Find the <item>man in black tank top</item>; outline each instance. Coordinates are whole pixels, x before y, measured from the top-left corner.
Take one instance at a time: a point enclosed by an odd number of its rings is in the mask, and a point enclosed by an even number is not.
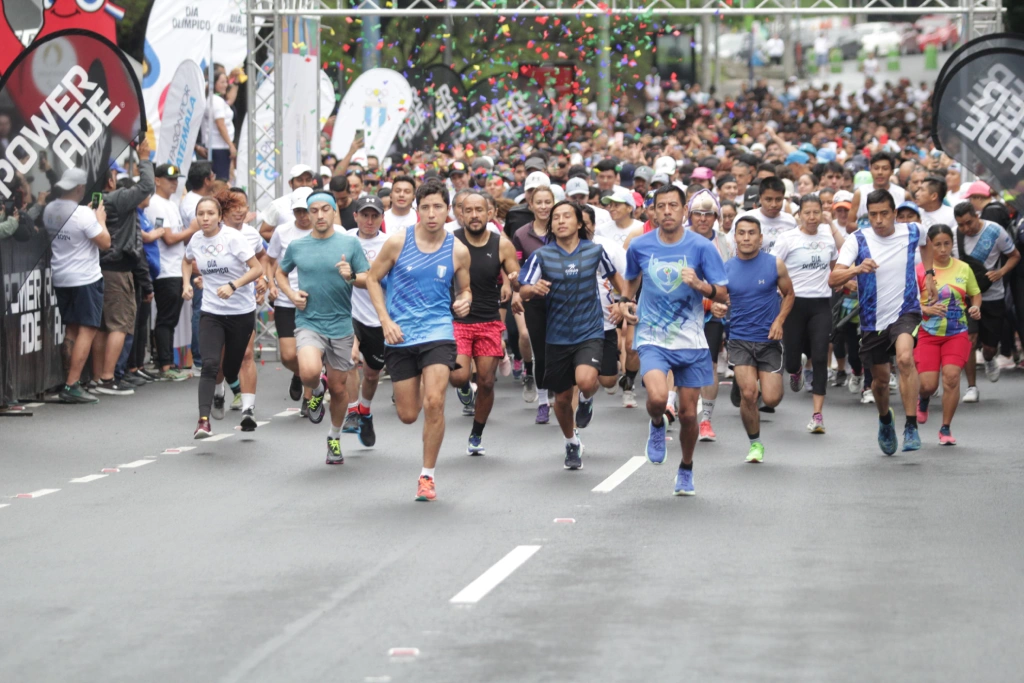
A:
[[[460,214],[462,226],[454,232],[455,238],[465,244],[471,255],[470,274],[472,301],[470,313],[465,317],[453,323],[458,352],[457,369],[451,373],[450,383],[454,386],[464,407],[464,414],[474,416],[474,421],[467,450],[468,455],[485,455],[485,450],[482,444],[482,433],[494,399],[494,385],[498,363],[506,355],[501,338],[505,325],[500,318],[500,306],[511,297],[510,283],[517,284],[519,266],[513,245],[505,236],[487,230],[488,207],[485,196],[475,192],[464,197]],[[477,383],[475,395],[470,381],[473,361],[476,365]],[[505,276],[503,285],[502,272]]]

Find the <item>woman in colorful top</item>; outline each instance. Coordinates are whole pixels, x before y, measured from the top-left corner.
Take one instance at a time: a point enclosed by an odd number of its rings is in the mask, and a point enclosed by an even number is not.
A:
[[[957,444],[950,431],[950,425],[960,397],[960,374],[972,350],[968,336],[967,315],[976,320],[980,319],[981,292],[972,269],[965,263],[952,257],[954,240],[952,229],[947,225],[937,224],[930,227],[928,237],[933,253],[936,285],[939,297],[935,304],[927,305],[922,295],[922,321],[914,356],[920,379],[920,394],[917,413],[918,423],[923,424],[927,421],[929,400],[937,388],[940,369],[943,383],[942,407],[943,417],[939,437],[939,444],[951,446]],[[921,290],[925,293],[923,265],[917,264],[917,276]]]

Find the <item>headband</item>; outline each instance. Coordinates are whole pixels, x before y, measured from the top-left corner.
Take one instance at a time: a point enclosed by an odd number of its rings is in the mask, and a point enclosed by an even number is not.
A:
[[[313,203],[320,202],[327,202],[336,212],[338,209],[335,198],[329,193],[322,191],[318,191],[310,194],[306,201],[307,205],[307,209],[312,206]]]

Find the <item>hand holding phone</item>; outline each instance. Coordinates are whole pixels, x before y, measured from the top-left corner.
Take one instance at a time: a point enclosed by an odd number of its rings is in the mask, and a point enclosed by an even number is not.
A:
[[[97,209],[102,201],[103,197],[101,192],[94,192],[91,197],[90,206],[93,210]]]

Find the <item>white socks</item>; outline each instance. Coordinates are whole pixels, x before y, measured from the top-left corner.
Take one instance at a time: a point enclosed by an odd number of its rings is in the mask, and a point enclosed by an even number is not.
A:
[[[254,408],[255,404],[256,396],[255,394],[247,393],[242,393],[241,395],[242,409],[245,410],[248,408]]]
[[[577,445],[581,444],[578,438],[574,433],[574,436],[570,438],[566,438],[565,441],[566,445]]]
[[[676,391],[673,390],[668,392],[668,398],[667,402],[669,406],[676,407],[678,400]]]
[[[223,398],[225,396],[226,392],[225,386],[225,382],[222,381],[216,385],[215,390],[215,396],[219,398]]]
[[[549,401],[547,391],[543,389],[539,391],[539,398],[538,396],[539,405],[549,405]]]
[[[432,479],[434,478],[434,474],[435,468],[427,468],[425,467],[421,469],[421,477],[424,476],[430,477]]]
[[[334,426],[332,423],[329,433],[329,438],[333,439],[340,438],[341,430],[341,426]]]
[[[710,421],[711,419],[715,404],[715,400],[706,400],[706,399],[702,401],[703,412],[702,413],[702,421]]]

